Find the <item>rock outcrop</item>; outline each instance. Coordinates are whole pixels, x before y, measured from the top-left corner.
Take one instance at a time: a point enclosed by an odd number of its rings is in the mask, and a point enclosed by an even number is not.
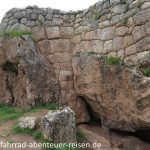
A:
[[[110,128],[118,129],[122,130],[131,131],[135,131],[141,128],[143,129],[150,128],[150,113],[149,109],[150,103],[150,79],[140,74],[137,70],[129,69],[123,64],[109,65],[106,60],[106,59],[99,55],[95,54],[90,55],[87,53],[81,53],[81,55],[74,57],[73,62],[74,80],[75,88],[78,94],[83,96],[94,111],[98,115],[101,120],[102,124]]]
[[[139,129],[150,129],[149,111],[150,101],[150,79],[145,77],[138,69],[133,69],[139,67],[138,63],[150,54],[150,2],[146,0],[103,0],[85,10],[76,12],[65,12],[58,10],[49,8],[45,9],[35,7],[28,7],[24,9],[12,9],[6,13],[2,21],[0,29],[3,32],[14,29],[32,31],[32,39],[25,36],[17,37],[11,39],[3,38],[0,43],[0,81],[1,85],[0,90],[0,102],[8,103],[20,106],[33,106],[42,103],[48,103],[54,101],[70,105],[74,108],[78,118],[78,123],[88,122],[93,117],[90,117],[85,104],[90,105],[91,109],[95,112],[96,117],[99,117],[104,125],[110,128],[115,128],[128,131],[135,131]],[[120,57],[128,67],[120,66],[110,66],[106,64],[98,58],[99,55],[113,56]],[[83,103],[85,110],[78,111]],[[78,98],[84,96],[85,103]],[[94,54],[96,57],[90,56]],[[81,53],[86,54],[82,56]]]
[[[69,108],[62,108],[62,110],[53,111],[53,112],[50,111],[47,115],[42,118],[41,124],[42,128],[42,132],[44,136],[44,138],[52,142],[57,143],[64,143],[68,144],[71,143],[75,143],[76,141],[76,126],[75,115],[73,111],[68,107]]]
[[[44,103],[54,102],[58,101],[59,93],[59,85],[56,80],[55,77],[52,65],[40,54],[37,46],[36,46],[31,38],[27,36],[23,36],[25,37],[21,37],[14,39],[3,39],[0,50],[2,59],[1,60],[1,66],[0,70],[1,74],[0,81],[1,81],[0,94],[1,100],[8,104],[15,105],[23,107],[28,107],[38,105]]]

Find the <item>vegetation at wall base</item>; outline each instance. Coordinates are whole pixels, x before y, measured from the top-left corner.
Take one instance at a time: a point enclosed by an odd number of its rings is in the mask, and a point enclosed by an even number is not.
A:
[[[42,109],[53,110],[57,110],[59,107],[59,105],[55,103],[49,103],[51,104],[46,104],[35,107],[27,110],[16,107],[15,107],[8,105],[4,104],[0,104],[0,123],[3,122],[10,120],[12,120],[16,119],[20,117],[24,114],[28,112],[38,112],[42,110]]]
[[[2,37],[6,38],[6,37],[10,38],[19,37],[25,35],[31,35],[32,33],[33,32],[22,30],[8,30],[0,32],[0,37]]]

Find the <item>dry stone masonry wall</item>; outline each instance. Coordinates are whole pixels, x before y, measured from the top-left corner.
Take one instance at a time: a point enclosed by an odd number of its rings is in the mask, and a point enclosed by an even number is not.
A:
[[[118,56],[125,60],[125,62],[130,64],[135,63],[139,60],[140,57],[145,56],[145,54],[149,54],[150,42],[150,4],[149,0],[104,0],[99,2],[85,10],[81,11],[73,12],[74,11],[66,12],[49,8],[39,8],[36,6],[30,7],[30,6],[24,9],[12,9],[6,13],[2,21],[1,26],[1,31],[15,29],[20,30],[18,29],[32,31],[33,35],[32,36],[36,44],[39,49],[41,54],[53,65],[55,76],[60,83],[61,95],[60,99],[65,103],[68,93],[74,89],[72,61],[73,56],[78,52],[93,52],[99,54],[113,55]]]

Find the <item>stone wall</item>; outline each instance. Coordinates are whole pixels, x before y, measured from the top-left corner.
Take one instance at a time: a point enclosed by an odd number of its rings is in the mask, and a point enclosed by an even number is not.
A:
[[[52,63],[55,74],[55,76],[60,83],[61,91],[61,100],[65,103],[67,95],[70,91],[74,89],[73,76],[72,59],[76,52],[92,52],[100,54],[113,55],[118,56],[125,60],[125,62],[130,64],[138,61],[139,57],[144,56],[149,53],[150,45],[150,4],[149,0],[104,0],[99,2],[85,10],[81,11],[73,12],[64,12],[59,10],[48,8],[39,8],[35,6],[31,7],[30,6],[24,9],[12,9],[6,13],[2,21],[1,26],[1,31],[6,30],[15,29],[19,29],[32,31],[33,35],[32,36],[42,55],[51,63]]]

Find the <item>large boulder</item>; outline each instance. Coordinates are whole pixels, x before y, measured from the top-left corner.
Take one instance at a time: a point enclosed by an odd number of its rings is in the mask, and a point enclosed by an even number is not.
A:
[[[50,111],[47,115],[42,118],[41,123],[42,128],[42,132],[44,136],[44,138],[52,142],[57,143],[75,143],[76,141],[76,128],[75,113],[68,107],[55,111]]]
[[[89,104],[95,113],[101,120],[102,124],[107,127],[117,129],[128,131],[135,131],[139,129],[150,129],[150,78],[146,77],[134,69],[130,69],[121,64],[115,65],[109,65],[103,57],[99,55],[86,53],[81,53],[80,55],[74,56],[73,60],[74,82],[75,88],[79,96],[85,97],[87,103]]]
[[[0,102],[2,102],[23,107],[39,105],[41,103],[47,103],[51,102],[58,101],[59,91],[59,85],[56,80],[52,65],[46,58],[45,56],[41,55],[37,46],[35,45],[33,40],[28,36],[21,36],[23,37],[18,37],[10,39],[11,38],[5,38],[1,41],[0,46],[0,58],[1,56],[0,65],[1,65],[0,70],[0,85],[1,83],[0,90]]]

